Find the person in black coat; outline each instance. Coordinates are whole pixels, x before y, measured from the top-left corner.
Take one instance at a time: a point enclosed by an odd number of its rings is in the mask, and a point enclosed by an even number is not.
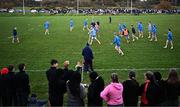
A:
[[[64,63],[64,67],[63,72],[63,74],[64,72],[63,77],[66,83],[68,80],[70,80],[71,76],[72,76],[73,70],[69,70],[69,66],[70,62],[69,61],[65,61]]]
[[[88,106],[96,106],[100,107],[100,106],[102,107],[103,105],[103,100],[100,96],[100,93],[103,91],[104,87],[104,81],[102,77],[100,76],[95,72],[91,72],[89,75],[91,82],[91,83],[88,88]]]
[[[59,105],[57,106],[63,106],[63,104],[64,94],[65,94],[67,90],[66,89],[66,80],[64,78],[64,70],[59,68],[58,70],[57,68],[57,83],[56,87],[57,93],[56,91],[57,96],[57,100]]]
[[[9,106],[8,103],[8,84],[7,75],[9,71],[7,68],[3,68],[0,73],[1,73],[0,78],[0,89],[1,93],[0,91],[1,95],[1,105],[4,106]]]
[[[84,71],[89,71],[93,71],[93,57],[94,59],[92,49],[90,47],[88,43],[87,43],[85,48],[84,48],[82,52],[82,56],[84,57]],[[89,69],[90,67],[90,70]]]
[[[163,104],[165,100],[165,82],[162,78],[162,74],[161,76],[160,72],[154,72],[154,75],[157,82],[159,86],[159,91],[157,101],[157,105],[159,106],[163,105]]]
[[[136,80],[136,78],[135,80],[136,75],[134,71],[130,71],[129,74],[129,79],[123,82],[123,89],[124,87],[123,96],[124,106],[137,106],[138,102],[138,96],[139,88],[139,84]]]
[[[139,93],[141,96],[141,106],[154,106],[158,105],[157,102],[158,104],[157,100],[158,102],[157,98],[159,98],[158,94],[159,92],[159,86],[156,81],[153,73],[149,71],[145,74],[145,83],[143,83],[140,87],[139,92],[141,93]]]
[[[177,71],[173,69],[172,69],[169,74],[168,78],[165,82],[165,86],[166,92],[165,90],[166,94],[166,99],[164,105],[165,106],[174,106],[178,107],[179,106],[178,97],[179,95],[180,97],[180,82]]]
[[[49,101],[51,106],[61,106],[63,105],[62,96],[59,96],[58,93],[59,92],[58,87],[58,80],[57,76],[58,78],[57,73],[58,61],[54,59],[52,59],[51,62],[51,66],[46,72],[46,74],[48,82],[48,87]]]
[[[7,89],[8,93],[8,98],[7,103],[8,101],[8,106],[16,106],[16,76],[14,71],[13,73],[14,67],[14,65],[10,65],[7,67],[9,71],[7,75],[8,87],[8,91]]]
[[[15,77],[16,81],[16,89],[17,103],[18,106],[27,106],[28,102],[28,97],[30,93],[30,92],[29,77],[27,73],[25,71],[25,64],[21,63],[23,64],[19,64],[18,69],[19,67],[19,71],[16,75],[16,79]]]

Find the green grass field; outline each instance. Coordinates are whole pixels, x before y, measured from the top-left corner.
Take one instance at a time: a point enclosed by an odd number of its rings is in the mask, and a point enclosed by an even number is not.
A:
[[[98,72],[105,80],[107,85],[110,81],[110,73],[117,72],[121,81],[127,79],[128,70],[121,70],[124,69],[152,69],[158,68],[162,74],[164,78],[167,78],[169,68],[180,68],[180,42],[180,32],[179,28],[180,22],[180,15],[143,15],[137,16],[124,15],[120,16],[112,16],[112,24],[108,23],[108,16],[94,16],[94,19],[100,21],[101,27],[100,33],[101,37],[99,39],[103,45],[100,45],[96,42],[93,43],[92,48],[94,52],[94,67]],[[83,21],[87,18],[89,24],[93,16],[8,16],[0,15],[0,68],[7,66],[9,64],[15,64],[16,67],[20,63],[24,63],[27,65],[26,68],[30,76],[31,88],[31,92],[37,94],[39,98],[47,99],[47,86],[48,88],[45,72],[49,67],[51,65],[49,63],[52,58],[58,59],[61,68],[63,61],[68,60],[70,61],[70,68],[73,69],[77,61],[82,59],[81,52],[86,43],[88,39],[87,31],[82,31],[83,25]],[[144,24],[145,30],[144,38],[137,41],[129,44],[126,43],[125,38],[122,39],[122,43],[121,47],[126,55],[122,56],[118,55],[114,49],[114,45],[110,45],[113,39],[113,32],[118,30],[118,23],[126,23],[127,27],[130,28],[130,25],[134,23],[135,27],[140,20]],[[158,42],[150,42],[147,38],[148,34],[147,27],[149,19],[150,20],[157,25],[158,34]],[[174,50],[164,49],[163,47],[167,38],[167,34],[168,28],[172,29],[173,34]],[[9,38],[12,34],[12,27],[16,25],[20,41],[19,45],[18,43],[12,44],[10,38]],[[50,35],[44,35],[43,23],[48,20],[50,23]],[[147,70],[137,70],[137,77],[138,81],[142,83],[144,79],[143,73]],[[72,17],[73,21],[74,19],[75,27],[73,32],[69,32],[69,21]],[[85,74],[85,83],[89,82],[88,74]],[[38,71],[32,71],[34,70],[40,70]]]

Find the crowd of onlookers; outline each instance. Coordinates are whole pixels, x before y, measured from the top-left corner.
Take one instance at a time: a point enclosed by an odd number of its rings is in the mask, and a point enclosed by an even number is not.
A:
[[[19,72],[15,73],[14,70],[14,65],[10,65],[7,67],[2,69],[0,73],[0,102],[0,106],[13,106],[11,105],[20,106],[27,105],[28,103],[28,97],[30,93],[29,77],[27,73],[26,75],[25,68],[25,64],[19,64],[18,68],[19,70]]]
[[[171,9],[167,10],[159,9],[137,9],[133,8],[131,12],[131,10],[130,8],[114,8],[98,9],[93,9],[89,8],[87,9],[79,9],[78,13],[86,15],[94,14],[101,15],[110,14],[114,15],[123,14],[130,14],[132,11],[132,13],[136,15],[141,14],[180,14],[180,9]],[[77,14],[77,9],[75,8],[62,8],[60,9],[33,9],[25,10],[26,13],[42,13],[59,14]],[[0,9],[0,13],[21,13],[24,11],[21,9]]]
[[[178,97],[180,94],[180,80],[177,72],[174,68],[169,71],[168,79],[164,80],[159,72],[153,72],[149,71],[144,74],[144,83],[140,84],[136,79],[136,74],[134,71],[130,71],[128,77],[124,82],[120,82],[121,79],[119,78],[117,73],[113,73],[107,78],[111,78],[111,83],[106,86],[103,78],[98,73],[94,71],[88,72],[89,74],[90,84],[82,84],[82,73],[83,67],[81,62],[78,62],[76,66],[76,71],[69,69],[69,61],[65,61],[63,69],[58,67],[58,61],[52,58],[50,68],[46,72],[48,83],[48,106],[61,106],[65,105],[70,106],[85,106],[85,96],[88,99],[87,106],[103,106],[103,99],[109,107],[116,106],[118,107],[127,106],[178,106]],[[0,106],[26,106],[33,102],[38,103],[33,99],[29,100],[30,88],[29,81],[29,77],[25,69],[25,64],[19,64],[18,68],[20,72],[14,73],[14,66],[10,65],[2,69],[0,73]],[[67,102],[64,102],[64,94],[67,93]],[[31,95],[32,98],[36,97],[36,95]],[[138,98],[140,95],[140,104]]]

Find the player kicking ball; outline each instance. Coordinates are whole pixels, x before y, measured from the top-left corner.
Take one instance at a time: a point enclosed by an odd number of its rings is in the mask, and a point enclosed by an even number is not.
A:
[[[117,32],[114,32],[114,39],[112,44],[111,42],[111,46],[113,44],[115,44],[115,50],[120,54],[121,54],[122,57],[124,54],[120,47],[121,41],[121,40],[120,36],[115,33]]]
[[[44,24],[45,31],[45,35],[48,34],[49,36],[49,22],[47,20]]]
[[[17,42],[18,43],[19,43],[19,39],[17,35],[17,29],[18,28],[14,27],[13,32],[12,42],[13,44],[16,40]]]
[[[89,44],[92,45],[94,39],[95,40],[99,43],[97,44],[101,44],[101,42],[97,39],[96,34],[96,28],[92,26],[91,25],[91,29],[89,29],[90,39],[89,40]]]
[[[171,49],[173,49],[173,41],[172,43],[173,36],[170,28],[168,31],[168,34],[166,44],[164,47],[165,48],[167,48],[169,43],[171,44]]]

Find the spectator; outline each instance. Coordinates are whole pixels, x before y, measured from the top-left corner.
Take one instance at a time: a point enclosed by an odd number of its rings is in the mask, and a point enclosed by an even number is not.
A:
[[[166,99],[165,106],[176,106],[178,107],[179,103],[178,105],[178,97],[180,94],[180,82],[177,71],[173,69],[171,70],[170,70],[168,78],[165,82],[166,95]]]
[[[56,90],[57,90],[56,94],[58,95],[59,103],[60,105],[58,106],[63,106],[63,103],[64,95],[66,92],[66,82],[64,78],[64,70],[59,68],[58,70],[57,68],[57,81]]]
[[[48,85],[49,89],[48,87],[49,101],[51,106],[62,106],[63,104],[62,100],[62,96],[60,96],[57,94],[59,90],[58,90],[57,86],[58,82],[57,77],[57,73],[58,61],[54,59],[51,60],[51,65],[50,69],[46,71],[46,74],[48,82]]]
[[[7,75],[9,71],[8,68],[3,68],[1,71],[0,79],[1,85],[0,84],[1,88],[0,86],[1,94],[1,100],[2,106],[9,106],[8,103],[8,86]]]
[[[4,75],[8,74],[9,71],[8,68],[3,68],[1,71],[1,75]]]
[[[141,102],[141,106],[153,106],[157,105],[158,91],[159,93],[159,87],[152,72],[148,71],[149,72],[145,73],[145,83],[143,83],[140,87]]]
[[[116,73],[112,73],[111,75],[112,83],[107,86],[101,93],[100,95],[101,97],[102,98],[106,101],[109,107],[115,106],[122,107],[123,105],[123,96],[122,98],[123,90],[123,86],[120,82],[119,84],[118,78],[118,75]]]
[[[65,77],[63,77],[66,83],[70,78],[72,73],[72,70],[69,70],[69,65],[70,63],[67,59],[64,63],[64,70],[63,68],[64,75],[63,76]]]
[[[124,89],[123,94],[124,106],[137,106],[138,102],[138,97],[139,87],[139,83],[136,81],[135,76],[136,78],[136,73],[134,71],[130,71],[129,74],[129,79],[123,82],[123,85]]]
[[[27,106],[28,102],[28,97],[30,93],[30,92],[29,77],[27,73],[25,71],[25,64],[21,63],[23,64],[19,64],[18,69],[19,67],[19,71],[16,75],[16,89],[17,103],[18,106]]]
[[[77,72],[73,72],[71,79],[67,82],[67,91],[68,95],[67,106],[71,107],[72,106],[76,106],[81,107],[79,106],[84,106],[85,93],[85,89],[83,85],[81,83],[81,74]]]
[[[100,76],[95,72],[91,72],[89,76],[90,78],[91,84],[89,85],[88,92],[88,106],[95,106],[102,107],[103,105],[103,101],[101,97],[100,98],[100,93],[103,91],[104,87],[104,81],[102,77]]]
[[[82,68],[83,66],[82,61],[78,61],[75,67],[77,72],[81,73],[82,72]]]
[[[165,100],[165,82],[166,81],[162,80],[162,74],[161,76],[160,72],[154,72],[154,75],[157,82],[159,86],[159,91],[157,101],[158,106],[163,105],[163,103]]]
[[[90,47],[88,43],[87,43],[85,48],[83,49],[82,54],[84,58],[84,71],[89,71],[93,71],[93,57],[94,59],[92,49]],[[89,69],[90,66],[90,70]]]
[[[8,102],[8,106],[16,106],[17,105],[16,102],[16,98],[17,100],[16,95],[16,83],[15,85],[16,78],[15,80],[16,76],[14,71],[13,73],[14,67],[14,65],[9,65],[8,68],[9,73],[7,74],[8,86],[8,91],[7,89],[8,93],[8,97],[7,102]]]

